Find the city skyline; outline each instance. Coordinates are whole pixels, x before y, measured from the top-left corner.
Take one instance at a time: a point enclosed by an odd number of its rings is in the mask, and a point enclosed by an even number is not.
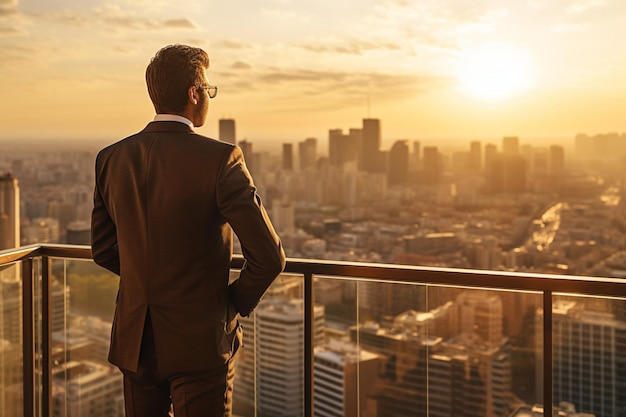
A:
[[[146,64],[160,46],[171,43],[188,43],[205,48],[212,58],[209,80],[220,87],[218,97],[212,101],[207,124],[198,132],[217,138],[219,118],[238,119],[238,136],[260,144],[302,140],[307,137],[325,138],[329,129],[345,128],[369,117],[384,120],[384,148],[397,139],[451,138],[498,138],[514,134],[528,140],[536,138],[570,138],[579,133],[623,132],[626,46],[616,41],[624,31],[620,16],[626,16],[626,4],[613,0],[531,0],[505,4],[495,1],[471,2],[463,0],[436,2],[379,1],[299,4],[289,1],[231,2],[217,6],[188,0],[175,3],[119,0],[82,2],[58,0],[43,3],[32,0],[0,0],[0,50],[5,58],[0,66],[0,86],[5,100],[0,101],[1,140],[56,139],[111,142],[141,129],[153,116],[143,77]]]

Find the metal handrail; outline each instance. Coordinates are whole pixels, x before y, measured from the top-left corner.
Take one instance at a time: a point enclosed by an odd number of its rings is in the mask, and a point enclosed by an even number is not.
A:
[[[560,293],[626,298],[626,280],[614,278],[557,275],[496,271],[426,267],[388,264],[362,263],[288,258],[284,272],[303,275],[305,287],[305,356],[304,361],[305,385],[305,416],[310,417],[314,416],[313,401],[313,335],[314,317],[313,276],[331,276],[335,278],[380,281],[395,283],[409,283],[438,286],[448,286],[516,291],[531,291],[543,294],[544,324],[543,340],[545,352],[552,352],[552,295]],[[92,259],[91,247],[87,246],[52,244],[41,244],[0,251],[0,265],[22,261],[23,277],[31,276],[30,282],[25,282],[23,298],[25,305],[23,310],[24,326],[24,415],[34,415],[34,388],[35,381],[34,364],[35,348],[32,305],[33,295],[33,258],[42,258],[42,277],[46,281],[51,278],[49,258]],[[543,368],[544,378],[544,415],[552,415],[552,354],[544,354]],[[50,338],[49,315],[44,314],[42,341],[43,357],[42,374],[50,376]],[[51,413],[51,383],[44,377],[42,391],[42,415],[48,417]],[[241,255],[234,255],[231,265],[231,269],[240,269],[246,263]],[[47,311],[50,307],[50,292],[47,283],[43,287],[45,300],[41,304]]]
[[[617,278],[579,276],[500,271],[430,267],[390,264],[332,261],[310,259],[288,258],[285,269],[286,273],[324,275],[347,279],[369,280],[442,286],[451,286],[508,290],[562,293],[610,297],[626,297],[626,280]],[[0,265],[25,259],[43,256],[79,259],[92,259],[90,246],[81,245],[41,244],[0,251]],[[244,261],[241,255],[234,255],[230,268],[237,269],[243,267]]]

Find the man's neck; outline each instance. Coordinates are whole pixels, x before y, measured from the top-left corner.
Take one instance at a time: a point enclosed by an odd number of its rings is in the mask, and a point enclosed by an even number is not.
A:
[[[192,128],[193,128],[193,124],[190,120],[183,116],[174,114],[156,114],[153,120],[154,121],[175,121],[180,122],[186,124]]]

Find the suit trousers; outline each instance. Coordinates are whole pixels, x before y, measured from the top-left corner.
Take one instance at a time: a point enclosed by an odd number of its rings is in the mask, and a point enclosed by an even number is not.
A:
[[[144,330],[137,373],[121,369],[124,376],[124,394],[126,417],[168,417],[172,408],[175,417],[230,417],[232,413],[232,396],[234,376],[234,357],[221,367],[208,371],[182,373],[171,375],[161,375],[158,370],[158,363],[156,355],[150,317],[148,313]]]

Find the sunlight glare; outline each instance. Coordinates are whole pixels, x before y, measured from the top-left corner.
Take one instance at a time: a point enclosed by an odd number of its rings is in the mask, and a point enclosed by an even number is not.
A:
[[[483,45],[475,49],[467,51],[461,56],[457,75],[461,90],[471,97],[483,101],[499,101],[517,94],[528,89],[532,86],[533,71],[527,52],[512,45],[503,43],[492,43]]]

